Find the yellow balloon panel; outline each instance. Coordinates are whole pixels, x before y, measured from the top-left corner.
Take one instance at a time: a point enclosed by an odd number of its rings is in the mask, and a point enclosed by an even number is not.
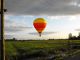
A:
[[[38,18],[36,19],[35,19],[33,23],[48,23],[42,18]]]

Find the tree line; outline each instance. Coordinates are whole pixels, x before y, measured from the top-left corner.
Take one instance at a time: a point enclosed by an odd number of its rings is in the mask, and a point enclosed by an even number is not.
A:
[[[78,36],[73,36],[71,32],[69,35],[69,38],[67,39],[74,40],[80,40],[80,34],[79,32]]]

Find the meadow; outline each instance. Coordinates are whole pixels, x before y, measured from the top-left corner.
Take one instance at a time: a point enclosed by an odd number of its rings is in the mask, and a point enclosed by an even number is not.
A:
[[[5,42],[5,46],[6,50],[5,48],[6,55],[6,59],[9,60],[52,60],[50,59],[55,60],[63,60],[68,57],[76,54],[80,53],[80,40],[25,40],[27,41],[21,40],[23,41],[19,40],[18,41],[16,40],[6,40]]]

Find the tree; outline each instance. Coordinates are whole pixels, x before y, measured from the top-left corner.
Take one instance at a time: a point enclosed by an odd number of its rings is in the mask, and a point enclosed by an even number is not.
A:
[[[75,40],[78,38],[75,36],[73,36],[72,39]]]
[[[16,38],[11,39],[14,40],[16,40]]]
[[[80,32],[77,38],[78,39],[80,39]]]
[[[69,39],[72,39],[72,33],[69,33]]]

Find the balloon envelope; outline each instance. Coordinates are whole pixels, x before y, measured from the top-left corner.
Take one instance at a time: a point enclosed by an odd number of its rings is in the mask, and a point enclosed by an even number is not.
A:
[[[41,37],[41,34],[45,28],[46,26],[47,21],[46,23],[45,19],[42,18],[38,18],[34,20],[33,24],[35,28],[40,35]]]

